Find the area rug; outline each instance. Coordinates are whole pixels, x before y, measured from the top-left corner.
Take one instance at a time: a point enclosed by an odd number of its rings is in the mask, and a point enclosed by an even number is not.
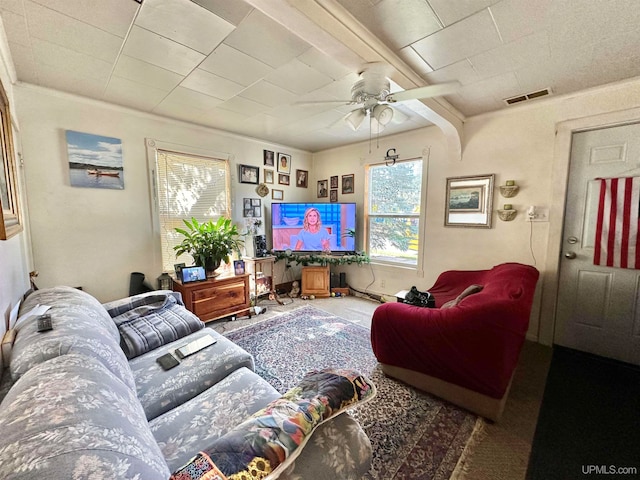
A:
[[[255,356],[256,372],[282,393],[296,384],[310,370],[333,367],[345,367],[355,369],[367,375],[376,384],[378,393],[376,399],[350,411],[362,426],[370,439],[373,447],[372,467],[365,478],[391,480],[419,479],[424,480],[447,480],[464,470],[463,461],[470,453],[467,447],[472,445],[483,423],[475,415],[385,376],[378,366],[370,344],[370,330],[312,306],[305,306],[262,322],[229,332],[224,335]]]

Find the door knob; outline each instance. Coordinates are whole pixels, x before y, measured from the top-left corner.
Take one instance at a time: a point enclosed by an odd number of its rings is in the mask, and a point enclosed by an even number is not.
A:
[[[569,251],[571,252],[567,252],[564,254],[565,258],[570,259],[575,259],[577,256],[575,252]]]

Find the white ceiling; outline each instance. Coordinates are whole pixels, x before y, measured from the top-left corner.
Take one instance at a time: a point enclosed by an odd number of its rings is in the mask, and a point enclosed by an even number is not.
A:
[[[356,106],[334,103],[301,106],[295,102],[314,100],[350,100],[350,90],[365,62],[384,61],[394,67],[391,79],[406,89],[429,84],[458,80],[462,86],[455,94],[428,101],[460,118],[507,107],[503,99],[548,88],[555,94],[564,94],[640,75],[640,11],[637,0],[303,0],[145,0],[141,6],[134,0],[0,0],[0,12],[19,81],[56,89],[307,150],[316,151],[369,138],[368,127],[353,133],[341,119]],[[409,102],[393,105],[409,117],[404,123],[390,123],[384,135],[431,125]]]

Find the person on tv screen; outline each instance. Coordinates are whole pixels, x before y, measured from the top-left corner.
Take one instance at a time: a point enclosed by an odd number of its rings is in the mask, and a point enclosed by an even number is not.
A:
[[[298,240],[295,246],[295,250],[326,251],[330,250],[330,236],[326,229],[322,228],[320,212],[316,208],[312,207],[305,211],[303,223],[303,228],[298,234]]]

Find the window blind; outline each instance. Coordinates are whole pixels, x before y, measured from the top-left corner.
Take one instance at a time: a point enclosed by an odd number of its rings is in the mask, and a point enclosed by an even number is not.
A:
[[[193,265],[193,259],[188,254],[176,259],[174,246],[181,243],[183,236],[175,232],[176,227],[185,228],[183,220],[194,217],[200,222],[217,219],[222,216],[231,218],[230,184],[229,165],[227,160],[192,155],[162,150],[157,150],[156,159],[156,171],[159,220],[163,267],[164,271],[173,271],[174,264],[183,262],[188,265]]]

